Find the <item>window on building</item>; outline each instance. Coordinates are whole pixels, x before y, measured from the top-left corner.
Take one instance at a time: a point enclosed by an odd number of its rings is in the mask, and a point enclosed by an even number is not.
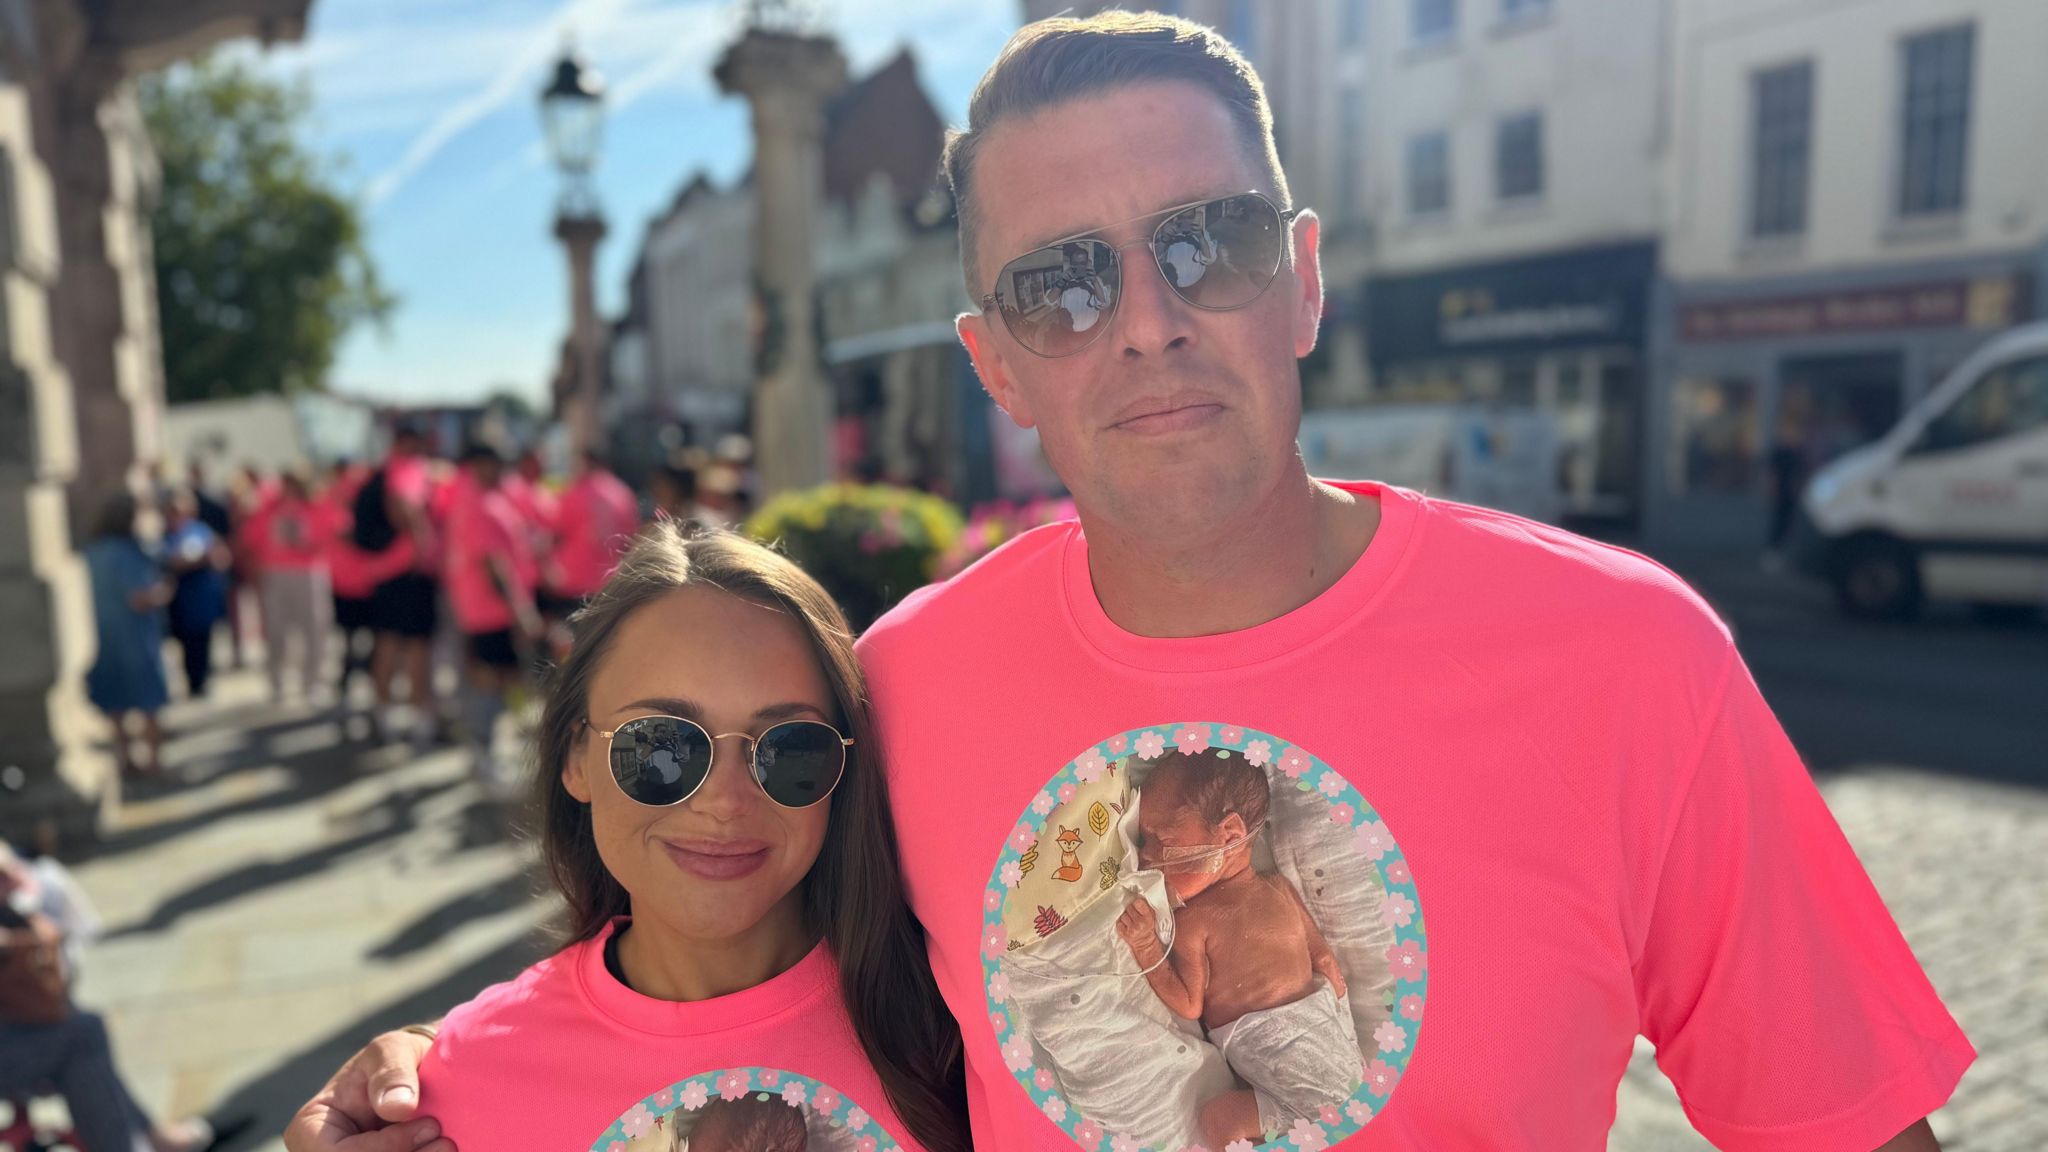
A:
[[[1551,5],[1549,0],[1501,0],[1501,14],[1503,22],[1512,23],[1533,19],[1547,13]]]
[[[1806,231],[1810,165],[1814,69],[1811,61],[1803,61],[1755,73],[1753,80],[1753,176],[1751,221],[1753,234],[1760,237],[1797,235]]]
[[[1254,0],[1229,0],[1226,16],[1225,35],[1246,57],[1255,55],[1257,35],[1257,15]]]
[[[1368,0],[1338,0],[1340,25],[1339,30],[1341,47],[1353,50],[1363,45],[1366,35],[1367,10]]]
[[[1496,143],[1496,176],[1498,198],[1503,201],[1515,201],[1539,198],[1544,194],[1543,125],[1541,113],[1531,111],[1502,119],[1497,126]]]
[[[1412,0],[1412,39],[1418,43],[1430,43],[1450,39],[1455,35],[1457,15],[1456,0]]]
[[[1448,135],[1443,132],[1433,132],[1412,137],[1408,146],[1408,197],[1410,214],[1417,217],[1440,214],[1448,211],[1451,199],[1451,179]]]
[[[1959,212],[1965,204],[1975,25],[1964,25],[1922,33],[1906,39],[1903,45],[1905,85],[1903,106],[1901,164],[1898,210],[1901,217]]]
[[[1972,447],[2048,427],[2048,358],[2037,358],[2009,364],[1993,370],[1928,425],[1915,448],[1918,452],[1944,452]]]
[[[1674,449],[1670,461],[1670,484],[1674,494],[1717,492],[1739,494],[1751,491],[1756,480],[1760,431],[1757,387],[1752,379],[1711,377],[1679,379],[1674,394]]]
[[[1361,85],[1352,84],[1342,90],[1339,109],[1338,170],[1336,188],[1338,218],[1347,220],[1361,218],[1364,213],[1362,189],[1364,181],[1363,168],[1365,121],[1365,92]]]

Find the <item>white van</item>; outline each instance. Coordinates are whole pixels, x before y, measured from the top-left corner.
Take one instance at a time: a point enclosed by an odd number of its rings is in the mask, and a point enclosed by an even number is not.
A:
[[[1452,404],[1389,404],[1354,408],[1313,410],[1303,415],[1298,443],[1310,475],[1325,478],[1375,480],[1458,502],[1484,506],[1542,521],[1555,522],[1564,512],[1560,435],[1554,417],[1534,409]]]
[[[1968,602],[1994,612],[2030,611],[2048,603],[2048,321],[2020,327],[1990,342],[1946,377],[1883,438],[1838,458],[1815,475],[1804,494],[1797,550],[1803,569],[1832,583],[1843,611],[1865,617],[1908,617],[1926,600]]]

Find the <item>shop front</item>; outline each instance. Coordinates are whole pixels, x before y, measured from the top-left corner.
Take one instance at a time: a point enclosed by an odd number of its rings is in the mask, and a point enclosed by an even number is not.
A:
[[[1450,402],[1532,408],[1553,418],[1562,448],[1559,481],[1567,522],[1588,527],[1627,527],[1640,511],[1639,457],[1649,300],[1656,276],[1656,245],[1646,241],[1611,244],[1504,262],[1371,280],[1367,293],[1368,352],[1373,368],[1372,403]]]
[[[1646,541],[1657,550],[1725,554],[1766,552],[1781,545],[1807,478],[1836,456],[1880,437],[1955,366],[2000,331],[2035,317],[2037,252],[2007,256],[1728,284],[1673,286],[1660,331],[1670,342],[1662,357],[1652,409]]]

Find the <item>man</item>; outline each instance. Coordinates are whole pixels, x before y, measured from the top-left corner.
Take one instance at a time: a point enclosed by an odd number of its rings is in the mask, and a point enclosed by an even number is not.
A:
[[[464,475],[448,512],[445,578],[450,604],[465,642],[464,722],[474,774],[494,793],[507,793],[516,788],[515,773],[496,759],[493,737],[510,689],[522,681],[526,661],[522,656],[541,639],[543,627],[534,599],[538,563],[526,522],[502,486],[504,461],[496,449],[480,442],[467,448],[461,461]]]
[[[372,565],[387,574],[371,594],[370,615],[376,634],[371,670],[377,708],[373,719],[381,739],[393,740],[398,730],[394,704],[394,680],[403,669],[413,710],[414,742],[423,747],[433,739],[437,720],[430,669],[431,643],[438,626],[438,537],[428,510],[433,484],[423,432],[409,425],[398,428],[386,463],[359,488],[352,510],[352,544],[373,559]]]
[[[272,702],[283,703],[288,672],[295,666],[301,695],[309,704],[327,688],[323,679],[328,645],[334,626],[329,564],[331,538],[339,532],[339,521],[330,505],[313,494],[306,468],[285,469],[280,475],[277,493],[242,524],[247,548],[257,567]],[[288,666],[288,649],[297,658]]]
[[[1696,1126],[1725,1149],[1934,1149],[1923,1117],[1945,1100],[1974,1054],[1925,980],[1715,618],[1679,581],[1644,559],[1543,526],[1382,486],[1311,481],[1298,454],[1299,358],[1312,351],[1322,302],[1315,216],[1291,208],[1260,85],[1240,56],[1208,29],[1164,17],[1113,13],[1020,30],[974,95],[967,130],[948,150],[969,286],[984,308],[958,324],[984,385],[1015,422],[1038,428],[1049,461],[1074,493],[1080,521],[1028,532],[952,582],[916,593],[861,641],[889,763],[905,877],[943,991],[962,1026],[978,1150],[1208,1146],[1206,1132],[1236,1132],[1224,1148],[1601,1150],[1636,1034],[1652,1038]],[[1161,1009],[1113,926],[1133,898],[1169,918],[1160,872],[1207,872],[1254,837],[1269,848],[1337,957],[1361,1051],[1353,1096],[1303,1109],[1289,1038],[1261,1022],[1247,1052],[1232,1044],[1249,1017],[1206,1030]],[[1270,819],[1212,797],[1238,837],[1220,842],[1197,826],[1155,846],[1132,818],[1143,775],[1166,747],[1222,750],[1262,767],[1273,786]],[[384,1036],[310,1103],[287,1137],[291,1149],[403,1147],[421,1132],[407,1125],[344,1142],[372,1113],[403,1117],[423,1037]],[[1010,266],[1044,267],[1043,246],[1080,237],[1117,257],[1104,276],[1114,310],[1086,330],[1009,326]],[[1149,243],[1207,220],[1218,254],[1195,285],[1170,288]],[[1208,967],[1165,940],[1176,978],[1200,984]]]
[[[551,627],[558,627],[590,596],[603,587],[640,525],[638,502],[631,489],[613,473],[599,452],[588,450],[580,452],[575,476],[557,501],[555,545],[541,612]]]

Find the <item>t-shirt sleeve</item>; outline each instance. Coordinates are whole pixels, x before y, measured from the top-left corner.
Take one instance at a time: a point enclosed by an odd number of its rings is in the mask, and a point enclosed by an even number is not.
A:
[[[1731,652],[1689,783],[1672,815],[1634,977],[1644,1033],[1656,1046],[1658,1064],[1674,1083],[1690,1120],[1715,1146],[1740,1152],[1869,1152],[1945,1103],[1975,1053],[1930,984],[1747,669]]]

